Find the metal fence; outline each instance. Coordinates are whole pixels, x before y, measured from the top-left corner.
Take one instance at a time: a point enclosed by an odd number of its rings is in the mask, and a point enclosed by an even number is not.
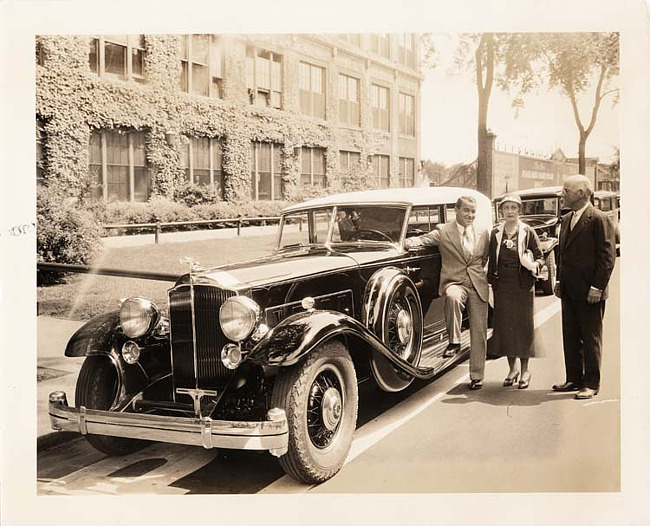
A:
[[[130,224],[113,224],[103,225],[103,229],[111,230],[150,229],[154,231],[155,239],[155,244],[159,243],[160,236],[164,227],[194,226],[231,223],[236,223],[237,235],[240,236],[242,227],[247,223],[256,222],[264,223],[269,222],[279,222],[280,216],[272,216],[270,217],[249,217],[225,219],[203,220],[192,221],[170,222],[161,222]]]

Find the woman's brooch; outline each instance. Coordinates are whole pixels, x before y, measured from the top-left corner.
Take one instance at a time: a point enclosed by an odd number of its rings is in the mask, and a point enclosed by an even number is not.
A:
[[[506,239],[503,243],[506,248],[509,249],[513,249],[515,245],[513,241],[510,239]]]

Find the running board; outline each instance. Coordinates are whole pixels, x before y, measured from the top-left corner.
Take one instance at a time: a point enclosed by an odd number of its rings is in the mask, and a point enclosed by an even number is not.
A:
[[[461,331],[461,347],[453,357],[445,358],[443,356],[448,344],[448,340],[446,337],[430,338],[424,342],[421,356],[418,367],[434,368],[436,374],[454,364],[463,360],[469,355],[470,347],[470,332],[468,328]],[[492,327],[487,329],[487,339],[491,338],[493,331]]]

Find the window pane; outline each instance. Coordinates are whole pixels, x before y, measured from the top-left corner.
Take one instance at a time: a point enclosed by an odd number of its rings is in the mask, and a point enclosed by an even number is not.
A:
[[[192,64],[192,93],[204,96],[208,96],[208,90],[209,76],[208,67],[202,65]]]
[[[209,170],[203,170],[194,168],[193,172],[194,178],[194,183],[199,185],[210,186],[210,174]]]
[[[260,88],[271,89],[270,80],[270,69],[269,60],[258,56],[256,59],[256,73],[257,87]]]
[[[271,64],[272,68],[272,88],[274,91],[281,92],[282,90],[282,66],[281,62],[278,62],[274,60]]]
[[[117,200],[120,201],[128,201],[128,173],[129,171],[128,166],[107,166],[107,183],[108,197],[109,201]]]
[[[181,159],[181,167],[187,169],[189,169],[189,158],[190,144],[188,143],[185,147],[181,149],[180,155]]]
[[[128,35],[107,35],[104,37],[105,41],[111,41],[109,42],[120,44],[126,47],[128,44]]]
[[[313,150],[313,169],[315,174],[324,175],[325,173],[325,154],[323,149],[317,148]]]
[[[111,132],[105,132],[107,151],[107,165],[113,165],[128,166],[128,137],[125,133]]]
[[[210,154],[209,149],[209,138],[192,138],[193,154],[193,162],[195,181],[196,179],[196,170],[209,170],[209,158]],[[209,180],[209,172],[208,174],[208,182]]]
[[[246,56],[246,86],[251,89],[254,87],[254,80],[255,76],[254,65],[254,58],[250,56]]]
[[[101,147],[101,133],[97,131],[92,131],[90,138],[90,145],[89,143],[90,150],[89,155],[91,164],[102,164]]]
[[[222,42],[219,37],[213,36],[211,46],[210,63],[211,75],[214,77],[223,78],[223,51]]]
[[[350,152],[350,165],[355,164],[360,162],[360,153],[356,152]]]
[[[136,167],[134,170],[134,201],[141,202],[145,202],[149,199],[150,193],[150,183],[149,170],[145,168],[140,168]]]
[[[303,147],[301,153],[301,174],[311,174],[311,149]]]
[[[189,35],[184,35],[182,36],[181,45],[181,59],[184,60],[189,60],[189,48],[188,44],[189,40]]]
[[[258,162],[258,172],[271,172],[271,147],[270,143],[259,143]]]
[[[195,63],[199,63],[204,65],[208,65],[208,61],[210,41],[210,35],[192,35],[192,55],[191,60]]]
[[[126,53],[127,47],[107,42],[105,44],[105,73],[117,75],[121,79],[126,79]]]
[[[339,77],[339,98],[344,100],[347,99],[347,95],[348,91],[347,86],[347,81],[348,77],[344,75],[340,74]]]
[[[323,72],[322,68],[311,66],[311,89],[313,92],[322,93],[323,91]]]
[[[144,133],[140,132],[133,132],[129,135],[131,135],[133,143],[134,162],[134,166],[146,166],[147,163],[146,158],[146,153],[145,138]]]
[[[309,90],[310,88],[309,66],[307,64],[300,62],[300,90]]]

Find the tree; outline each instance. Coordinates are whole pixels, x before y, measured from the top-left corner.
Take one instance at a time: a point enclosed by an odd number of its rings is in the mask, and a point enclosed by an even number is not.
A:
[[[613,78],[617,76],[619,71],[619,33],[538,33],[536,34],[517,34],[509,41],[510,51],[500,86],[508,90],[516,86],[520,92],[514,100],[515,105],[522,105],[521,96],[538,86],[544,79],[550,88],[558,88],[569,98],[574,118],[579,134],[578,150],[579,162],[579,173],[586,174],[586,141],[596,125],[599,110],[603,99],[608,95],[619,91],[610,85]],[[594,88],[591,104],[591,112],[588,122],[582,120],[579,109],[580,96],[587,96],[588,89]]]

